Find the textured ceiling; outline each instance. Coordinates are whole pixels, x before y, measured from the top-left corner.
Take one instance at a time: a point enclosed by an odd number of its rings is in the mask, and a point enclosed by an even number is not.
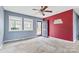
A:
[[[46,13],[45,12],[46,16],[42,16],[42,14],[41,14],[37,11],[32,10],[33,8],[40,9],[40,6],[3,6],[5,10],[7,10],[19,13],[23,14],[28,15],[34,16],[42,18],[42,17],[46,17],[59,13],[72,9],[74,9],[77,14],[79,15],[79,7],[77,6],[49,6],[48,9],[54,11],[51,13]]]

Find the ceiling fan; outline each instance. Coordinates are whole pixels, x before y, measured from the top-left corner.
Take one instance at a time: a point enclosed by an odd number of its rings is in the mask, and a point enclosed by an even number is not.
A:
[[[37,11],[38,11],[44,16],[45,16],[45,12],[52,13],[52,11],[51,10],[47,10],[48,8],[48,6],[41,6],[41,8],[39,9],[31,9]]]

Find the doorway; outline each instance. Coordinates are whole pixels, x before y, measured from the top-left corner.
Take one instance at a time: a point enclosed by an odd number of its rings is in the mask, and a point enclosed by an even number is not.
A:
[[[36,32],[37,36],[41,36],[42,34],[42,21],[37,21],[37,34]]]

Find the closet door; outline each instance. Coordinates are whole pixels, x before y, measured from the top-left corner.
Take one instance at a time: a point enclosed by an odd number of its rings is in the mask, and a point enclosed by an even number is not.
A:
[[[48,37],[48,21],[43,21],[42,30],[42,36],[47,37]]]

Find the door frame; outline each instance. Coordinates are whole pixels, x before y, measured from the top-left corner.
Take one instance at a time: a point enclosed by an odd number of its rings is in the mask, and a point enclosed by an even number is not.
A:
[[[49,27],[50,29],[49,24],[49,19],[47,22],[48,27],[47,32],[48,30],[48,36],[49,38],[50,34],[49,35],[50,31]]]

